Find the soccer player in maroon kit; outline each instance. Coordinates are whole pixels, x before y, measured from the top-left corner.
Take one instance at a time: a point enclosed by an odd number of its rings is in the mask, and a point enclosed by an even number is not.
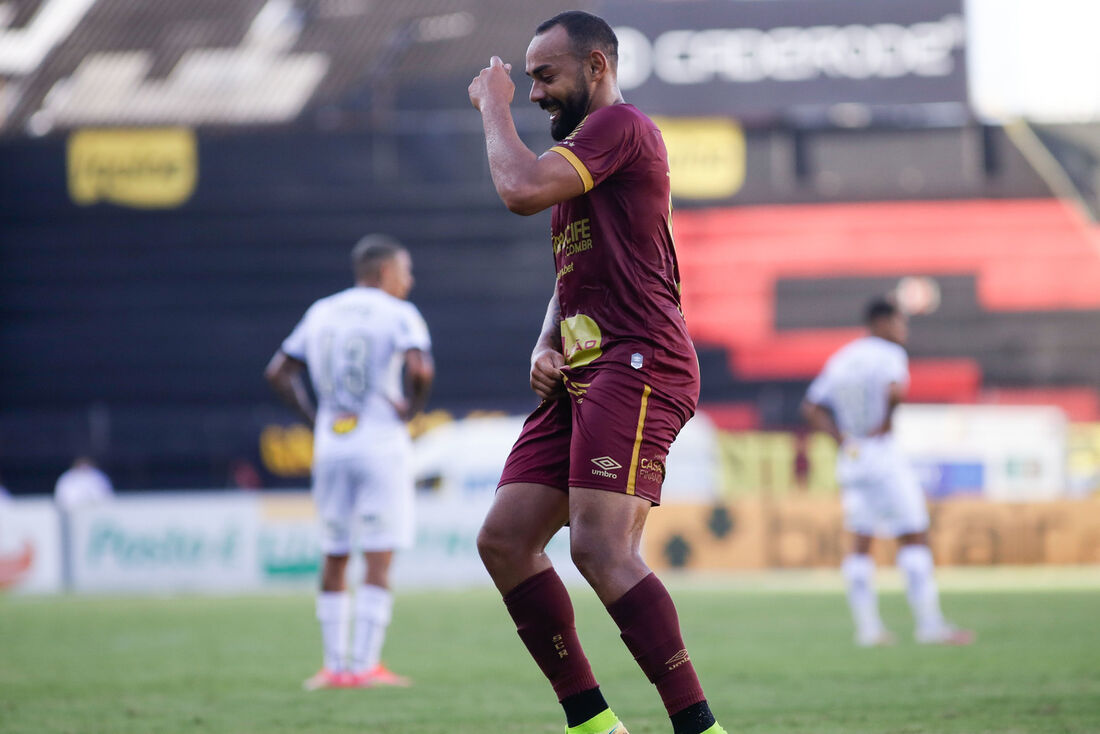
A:
[[[530,653],[550,681],[566,713],[566,734],[625,734],[626,729],[607,705],[577,638],[571,600],[543,549],[561,526],[570,525],[571,557],[614,619],[628,648],[661,696],[676,734],[725,734],[712,715],[682,639],[675,607],[666,589],[645,564],[638,550],[649,507],[659,503],[667,450],[696,407],[699,388],[698,361],[680,309],[678,268],[671,234],[667,154],[659,130],[651,120],[623,100],[616,81],[617,38],[602,18],[571,10],[540,24],[526,54],[526,74],[533,80],[529,99],[550,113],[551,134],[558,143],[540,157],[528,149],[517,134],[509,107],[515,88],[509,76],[511,67],[495,55],[469,86],[470,99],[482,116],[491,175],[499,195],[511,211],[527,216],[553,206],[551,237],[558,280],[532,357],[531,386],[543,401],[527,420],[505,466],[495,499],[478,537],[478,549]]]

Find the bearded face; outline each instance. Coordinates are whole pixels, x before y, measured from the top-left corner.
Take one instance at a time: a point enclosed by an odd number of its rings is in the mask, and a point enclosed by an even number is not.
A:
[[[538,102],[540,107],[550,113],[550,131],[552,138],[556,141],[561,141],[569,135],[586,116],[591,99],[591,94],[588,88],[583,70],[579,70],[571,85],[560,93],[550,94]]]
[[[579,52],[573,45],[564,27],[556,26],[533,38],[527,52],[525,70],[532,82],[530,100],[550,114],[550,132],[555,141],[561,141],[573,132],[589,111],[593,94],[592,83],[587,74],[588,56]]]

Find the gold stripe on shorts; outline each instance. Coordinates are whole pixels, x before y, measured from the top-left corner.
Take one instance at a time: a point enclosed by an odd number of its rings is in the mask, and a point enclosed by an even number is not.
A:
[[[628,476],[626,491],[627,495],[634,495],[636,486],[636,475],[639,458],[640,448],[643,436],[643,431],[647,409],[648,397],[651,392],[650,386],[646,384],[643,391],[639,413],[636,434]]]

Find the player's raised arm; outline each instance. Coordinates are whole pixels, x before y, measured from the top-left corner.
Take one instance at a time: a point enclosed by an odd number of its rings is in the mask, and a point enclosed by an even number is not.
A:
[[[312,427],[315,421],[316,410],[306,388],[304,379],[306,368],[305,363],[288,355],[280,349],[274,355],[265,369],[264,375],[272,389],[285,403],[294,408]]]
[[[515,87],[509,76],[511,65],[503,63],[498,56],[493,56],[490,63],[470,84],[469,91],[471,102],[481,113],[491,176],[498,194],[509,210],[522,215],[534,214],[562,201],[584,193],[584,184],[572,165],[555,152],[538,156],[523,143],[516,130],[510,109]]]

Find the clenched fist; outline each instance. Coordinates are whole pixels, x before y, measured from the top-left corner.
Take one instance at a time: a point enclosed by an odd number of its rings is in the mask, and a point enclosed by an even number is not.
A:
[[[531,387],[541,399],[550,399],[555,397],[563,391],[564,387],[561,369],[564,365],[564,356],[556,350],[547,348],[535,354],[532,359],[531,376]]]
[[[509,75],[512,68],[511,64],[504,64],[499,56],[493,55],[490,61],[490,65],[482,70],[472,81],[469,86],[468,91],[471,102],[476,109],[481,110],[483,104],[497,102],[510,106],[515,90],[515,86]]]

